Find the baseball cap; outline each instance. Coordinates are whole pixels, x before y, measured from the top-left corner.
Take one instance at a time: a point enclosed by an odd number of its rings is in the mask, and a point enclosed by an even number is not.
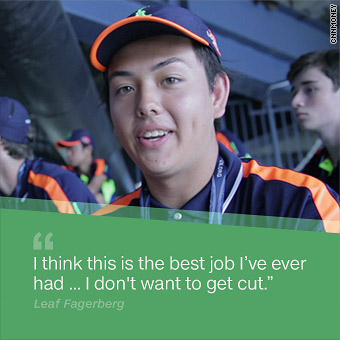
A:
[[[221,56],[217,43],[216,38],[212,32],[202,20],[192,12],[180,6],[168,4],[162,5],[159,4],[146,6],[131,14],[130,16],[115,23],[106,28],[97,38],[94,43],[91,50],[90,57],[92,65],[99,70],[105,72],[113,56],[119,49],[132,42],[147,37],[165,34],[171,34],[188,37],[208,47],[219,57]]]
[[[11,141],[23,144],[28,144],[31,140],[27,137],[27,133],[31,126],[31,120],[28,112],[21,102],[15,99],[7,97],[0,97],[0,136],[5,139]]]
[[[71,132],[70,136],[67,139],[63,140],[61,139],[56,142],[56,147],[59,148],[71,147],[78,144],[82,143],[86,145],[90,145],[94,146],[94,139],[90,131],[89,131],[85,129],[79,129]]]

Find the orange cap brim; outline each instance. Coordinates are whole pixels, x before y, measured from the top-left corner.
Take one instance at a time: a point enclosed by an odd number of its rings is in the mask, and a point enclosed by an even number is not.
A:
[[[71,147],[81,143],[81,141],[80,140],[70,141],[62,140],[60,140],[56,142],[56,147],[60,149],[61,148]]]
[[[141,21],[154,22],[169,26],[181,32],[185,35],[203,44],[204,45],[209,46],[209,42],[200,36],[194,33],[182,26],[169,20],[162,18],[154,16],[133,16],[121,20],[113,24],[108,27],[98,36],[93,45],[90,54],[90,59],[93,66],[100,71],[105,72],[107,69],[107,65],[103,65],[100,61],[98,57],[98,52],[103,42],[111,33],[124,26],[136,22]]]

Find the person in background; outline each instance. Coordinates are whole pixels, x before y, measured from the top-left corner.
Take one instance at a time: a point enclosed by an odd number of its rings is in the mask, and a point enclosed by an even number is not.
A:
[[[261,165],[254,159],[239,158],[217,141],[214,120],[223,116],[229,93],[229,79],[221,64],[220,53],[215,36],[202,20],[189,10],[175,5],[156,4],[144,7],[106,28],[94,42],[91,52],[91,62],[99,71],[107,72],[110,110],[116,133],[126,151],[142,171],[144,178],[141,188],[100,209],[95,215],[114,215],[128,206],[137,206],[136,213],[142,218],[153,218],[155,211],[162,211],[166,219],[173,221],[197,221],[197,215],[204,216],[204,223],[222,224],[226,217],[239,214],[294,218],[290,228],[299,229],[299,221],[306,219],[319,221],[316,226],[306,230],[340,232],[338,195],[334,192],[330,193],[325,184],[315,178],[290,170]]]
[[[244,158],[251,158],[251,156],[248,149],[237,135],[228,129],[224,128],[224,129],[219,128],[215,120],[215,127],[217,131],[216,134],[217,140],[221,143],[229,150],[235,154],[239,157]]]
[[[302,172],[313,176],[320,179],[339,193],[339,174],[340,140],[340,98],[339,75],[339,50],[332,50],[316,51],[305,54],[293,62],[287,75],[287,77],[292,86],[292,97],[291,104],[296,110],[296,117],[302,129],[308,130],[316,133],[323,143],[323,147],[318,150],[302,170]]]
[[[32,141],[31,122],[29,114],[25,107],[17,100],[6,97],[0,97],[0,196],[21,198],[22,203],[27,199],[53,200],[55,210],[64,213],[72,213],[76,214],[91,213],[97,209],[97,202],[94,196],[77,176],[55,164],[47,162],[40,158],[33,158],[33,153],[30,143]],[[81,204],[82,202],[92,204]]]
[[[56,146],[58,148],[67,148],[68,166],[64,167],[74,172],[75,172],[88,187],[95,196],[98,202],[102,204],[107,204],[112,202],[115,200],[116,186],[111,174],[110,168],[105,160],[100,158],[96,159],[94,157],[94,138],[90,131],[83,129],[73,130],[70,137],[64,140],[61,139],[57,141]]]
[[[238,156],[238,157],[245,158],[251,158],[251,156],[248,150],[238,136],[231,131],[227,129],[222,129],[224,130],[217,131],[216,136],[217,136],[217,140],[220,142],[232,152]]]

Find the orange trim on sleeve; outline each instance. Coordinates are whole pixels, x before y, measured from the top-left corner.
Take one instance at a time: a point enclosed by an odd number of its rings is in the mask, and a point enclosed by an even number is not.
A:
[[[265,180],[277,180],[286,182],[298,187],[304,187],[310,190],[316,207],[324,223],[324,227],[327,232],[340,233],[340,208],[339,204],[336,200],[330,193],[326,185],[316,178],[294,171],[295,170],[283,169],[272,166],[260,166],[256,160],[252,160],[248,162],[243,162],[244,172],[244,177],[248,177],[252,174],[258,175],[260,177]]]
[[[235,150],[234,150],[230,141],[222,132],[218,132],[216,133],[217,139],[218,141],[222,143],[226,148],[227,146],[227,149],[234,153],[235,153]]]
[[[141,188],[140,188],[135,191],[117,200],[111,204],[104,207],[93,213],[92,215],[100,216],[112,213],[120,209],[121,208],[128,206],[132,201],[133,200],[137,198],[140,198],[141,194]]]
[[[105,172],[106,163],[104,159],[95,159],[96,165],[97,165],[96,170],[94,175],[96,176],[99,175],[103,175]]]
[[[76,213],[71,203],[63,190],[55,178],[44,174],[37,174],[33,171],[30,171],[28,181],[30,183],[45,190],[49,195],[56,206],[61,213],[70,213],[74,214]]]

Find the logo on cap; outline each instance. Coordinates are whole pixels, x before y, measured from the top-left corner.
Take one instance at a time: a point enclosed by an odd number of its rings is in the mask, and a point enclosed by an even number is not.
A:
[[[152,16],[152,14],[146,14],[146,10],[145,9],[151,6],[145,6],[143,7],[137,11],[136,10],[135,16]]]
[[[215,36],[210,29],[207,32],[207,36],[210,38],[212,43],[219,55],[221,55],[221,53],[218,47],[216,38]]]
[[[84,144],[91,144],[91,139],[87,136],[83,136],[82,135],[81,140]]]

